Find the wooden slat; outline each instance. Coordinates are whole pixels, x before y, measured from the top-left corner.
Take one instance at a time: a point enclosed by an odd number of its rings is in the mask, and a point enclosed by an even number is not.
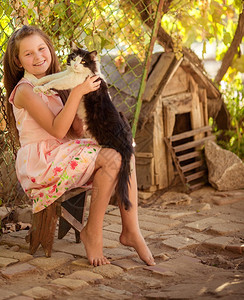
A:
[[[185,177],[187,183],[193,180],[200,178],[206,174],[206,170],[202,170],[204,171],[200,171],[198,172]]]
[[[196,190],[200,188],[206,184],[206,181],[202,181],[198,183],[190,186],[190,190],[192,191]]]
[[[165,141],[168,147],[170,153],[172,157],[176,167],[178,171],[179,177],[180,175],[181,180],[183,183],[184,184],[186,183],[184,175],[182,171],[181,172],[181,167],[177,159],[175,152],[174,152],[168,139],[166,138],[165,137]]]
[[[184,172],[192,170],[198,167],[203,166],[204,162],[201,160],[196,162],[183,166],[182,168],[181,166],[181,170],[183,171],[184,174]]]
[[[205,126],[200,128],[169,137],[164,139],[166,143],[174,161],[177,170],[183,184],[184,184],[188,191],[192,191],[198,189],[204,185],[208,181],[206,176],[207,172],[207,168],[205,162],[204,156],[200,148],[204,145],[205,141],[210,140],[215,140],[215,136],[211,135],[211,131],[212,131],[210,126]],[[188,138],[192,137],[192,141],[188,141],[184,143],[184,139]],[[171,144],[176,141],[182,144],[175,146]],[[204,135],[204,138],[196,139],[196,138],[200,134]],[[185,150],[187,153],[180,155],[180,152]]]
[[[169,138],[171,142],[180,140],[186,138],[191,137],[197,134],[204,132],[210,131],[212,130],[211,126],[204,126],[206,127],[202,127],[194,130],[189,131],[179,134],[169,137]]]
[[[77,230],[78,230],[80,233],[83,228],[83,224],[80,223],[82,222],[77,221],[76,218],[74,218],[63,206],[61,209],[61,216]]]
[[[204,144],[205,142],[205,141],[209,140],[213,140],[216,138],[213,136],[209,136],[207,137],[206,137],[202,139],[190,142],[174,147],[172,147],[176,153],[180,151],[181,151],[193,148]]]
[[[189,159],[198,157],[202,157],[202,155],[200,151],[193,151],[195,152],[191,152],[183,155],[177,156],[178,161],[181,162]]]

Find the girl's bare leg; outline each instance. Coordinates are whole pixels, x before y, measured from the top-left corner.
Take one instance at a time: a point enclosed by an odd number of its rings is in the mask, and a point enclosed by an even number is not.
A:
[[[111,197],[113,191],[115,187],[116,183],[117,176],[121,165],[121,158],[119,153],[112,149],[102,149],[99,153],[97,159],[96,159],[92,193],[88,220],[86,225],[83,229],[81,233],[81,239],[85,247],[87,255],[88,260],[92,265],[96,266],[110,263],[103,255],[103,235],[102,233],[104,216]]]
[[[137,196],[138,198],[137,191],[137,184],[135,168],[135,160],[133,156],[132,163],[132,167],[133,169],[131,175],[131,180],[129,190],[129,198],[132,204],[132,206],[128,211],[124,209],[124,207],[120,205],[120,209],[122,221],[122,232],[120,238],[120,242],[124,245],[133,247],[137,252],[139,256],[146,264],[151,265],[156,265],[153,258],[151,252],[147,246],[143,237],[141,234],[138,221],[138,209]]]

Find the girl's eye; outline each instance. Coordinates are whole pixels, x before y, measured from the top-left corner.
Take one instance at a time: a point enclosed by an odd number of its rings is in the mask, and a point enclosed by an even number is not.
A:
[[[31,53],[28,53],[24,56],[28,56],[32,54]]]

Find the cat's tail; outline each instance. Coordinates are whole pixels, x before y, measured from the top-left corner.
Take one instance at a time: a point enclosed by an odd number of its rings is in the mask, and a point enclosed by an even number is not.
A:
[[[129,209],[132,205],[129,199],[129,195],[130,177],[131,172],[130,167],[130,159],[126,158],[123,154],[122,156],[122,159],[121,166],[120,170],[118,174],[118,180],[116,188],[116,193],[118,197],[121,202],[122,206],[124,206],[125,210],[129,210]]]

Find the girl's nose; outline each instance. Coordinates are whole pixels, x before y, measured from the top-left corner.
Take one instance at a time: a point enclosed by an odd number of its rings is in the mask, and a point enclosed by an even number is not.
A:
[[[34,53],[34,58],[37,59],[41,56],[41,53],[37,52]]]

